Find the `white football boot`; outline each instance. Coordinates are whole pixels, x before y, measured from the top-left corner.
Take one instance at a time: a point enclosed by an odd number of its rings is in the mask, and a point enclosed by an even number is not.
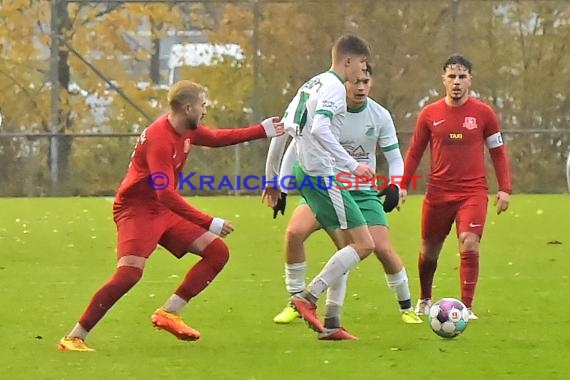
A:
[[[419,299],[416,305],[415,310],[415,314],[419,316],[422,315],[429,315],[429,311],[432,304],[431,299]]]
[[[468,309],[469,313],[469,320],[475,320],[479,319],[474,313],[471,309]]]

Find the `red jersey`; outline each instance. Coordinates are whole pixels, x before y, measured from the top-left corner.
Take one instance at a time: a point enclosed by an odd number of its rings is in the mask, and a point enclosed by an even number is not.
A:
[[[265,131],[261,125],[252,126],[248,128],[213,130],[203,125],[194,130],[190,130],[183,134],[178,134],[170,123],[167,114],[160,117],[142,132],[136,144],[127,173],[118,190],[113,207],[115,214],[127,213],[132,209],[141,207],[159,212],[169,210],[196,224],[208,229],[213,218],[190,205],[177,191],[178,183],[178,174],[183,168],[192,145],[214,147],[226,146],[265,137]],[[165,174],[169,184],[165,189],[155,190],[149,182],[150,174],[159,172]]]
[[[476,99],[470,97],[463,105],[456,107],[449,106],[443,98],[426,106],[420,113],[417,120],[416,127],[405,161],[404,179],[402,183],[402,188],[408,188],[410,180],[415,172],[428,143],[430,144],[431,166],[428,182],[427,194],[450,195],[460,195],[478,193],[486,193],[488,189],[486,178],[484,150],[486,143],[489,148],[497,176],[500,190],[510,193],[511,187],[506,150],[502,142],[498,120],[495,112],[490,106]]]

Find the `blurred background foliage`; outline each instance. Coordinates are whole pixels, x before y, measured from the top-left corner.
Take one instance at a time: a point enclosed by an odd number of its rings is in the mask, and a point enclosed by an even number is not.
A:
[[[166,92],[171,79],[188,78],[208,87],[211,104],[205,123],[213,128],[243,127],[272,115],[280,115],[296,90],[308,78],[329,68],[331,43],[345,32],[357,33],[368,40],[373,48],[374,85],[371,96],[392,112],[405,154],[418,111],[427,103],[442,97],[441,64],[451,53],[462,53],[474,63],[473,95],[493,105],[500,118],[510,156],[515,192],[567,192],[565,167],[570,135],[570,5],[568,1],[392,0],[313,1],[243,0],[152,3],[11,0],[0,2],[0,83],[2,94],[0,108],[4,121],[0,131],[0,196],[67,195],[112,195],[125,174],[136,134],[143,130],[151,119],[166,111]],[[194,148],[185,170],[213,175],[262,175],[268,141],[257,141],[242,146],[218,149]],[[223,54],[197,64],[172,66],[173,45],[238,45],[242,54]],[[51,95],[50,48],[54,32],[61,36],[57,67],[60,89],[55,128]],[[59,132],[55,163],[48,133]],[[55,164],[60,170],[55,184],[49,170]],[[57,7],[56,23],[51,26],[51,11]],[[490,169],[490,188],[496,190],[494,175]],[[418,174],[426,174],[427,155]],[[77,136],[104,133],[104,137]],[[380,157],[380,172],[386,168]]]

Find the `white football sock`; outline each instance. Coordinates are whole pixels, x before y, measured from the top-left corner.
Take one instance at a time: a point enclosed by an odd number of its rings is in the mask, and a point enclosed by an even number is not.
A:
[[[175,294],[173,294],[166,302],[162,308],[165,311],[171,313],[179,314],[181,310],[188,302],[179,296]]]
[[[307,265],[306,262],[307,261],[299,263],[285,264],[285,282],[287,291],[291,294],[295,294],[303,291],[306,287],[305,281]]]
[[[71,338],[73,338],[77,337],[82,339],[85,340],[88,334],[88,331],[83,328],[78,322],[67,336]]]
[[[312,281],[307,288],[308,292],[317,298],[332,284],[336,283],[343,275],[349,271],[360,262],[360,258],[356,251],[350,246],[346,246],[335,253],[329,260],[325,266],[317,276]]]
[[[327,295],[325,312],[324,323],[325,327],[330,329],[341,327],[341,313],[346,294],[347,287],[348,273],[345,273],[344,275],[327,289]]]
[[[410,300],[411,298],[408,282],[407,274],[404,266],[401,271],[395,274],[385,274],[386,281],[389,287],[394,290],[398,301],[403,301]]]
[[[343,306],[346,294],[347,287],[348,273],[344,273],[339,280],[332,284],[327,290],[326,306],[331,305]]]

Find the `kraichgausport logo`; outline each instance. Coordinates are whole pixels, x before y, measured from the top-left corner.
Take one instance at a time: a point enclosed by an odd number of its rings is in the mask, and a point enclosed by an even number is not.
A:
[[[195,172],[186,173],[180,172],[173,178],[163,172],[153,172],[147,177],[148,186],[154,190],[164,190],[170,187],[179,190],[187,189],[192,190],[228,191],[243,190],[264,190],[268,188],[277,188],[289,191],[306,189],[313,190],[328,190],[334,188],[342,190],[361,190],[368,189],[383,190],[393,183],[400,184],[403,176],[394,176],[388,177],[381,175],[377,175],[372,178],[361,176],[356,176],[347,172],[340,172],[333,176],[305,176],[299,179],[292,175],[269,178],[265,176],[249,175],[240,175],[232,176],[224,175],[217,177],[210,175],[199,175]],[[411,176],[410,189],[417,189],[417,179],[421,179],[421,176]]]

